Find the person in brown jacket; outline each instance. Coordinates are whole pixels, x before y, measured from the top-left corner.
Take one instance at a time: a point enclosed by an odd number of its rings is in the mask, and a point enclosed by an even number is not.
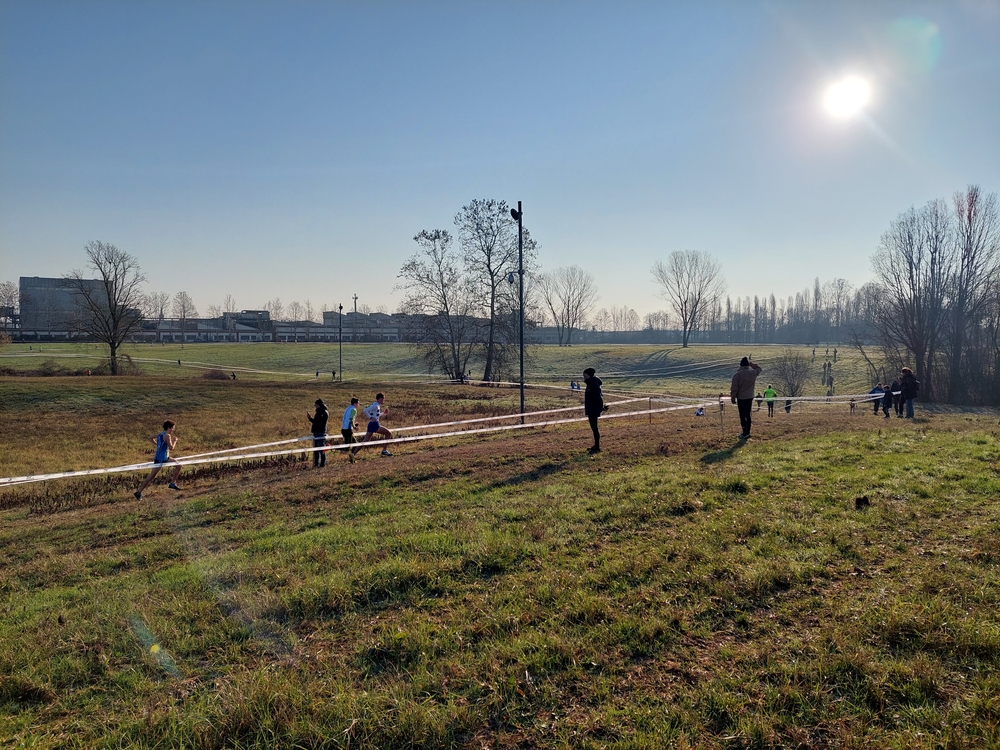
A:
[[[740,363],[740,369],[734,374],[731,384],[731,397],[732,403],[737,404],[743,433],[738,437],[745,440],[750,437],[752,420],[751,413],[755,390],[755,383],[762,370],[759,365],[752,362],[745,356]]]

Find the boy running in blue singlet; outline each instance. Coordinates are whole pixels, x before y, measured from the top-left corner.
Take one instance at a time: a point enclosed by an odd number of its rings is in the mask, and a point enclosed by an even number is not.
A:
[[[181,490],[176,483],[182,467],[174,459],[169,457],[169,451],[175,447],[177,439],[173,434],[176,424],[172,421],[168,420],[163,423],[163,431],[151,439],[156,446],[156,452],[152,461],[156,464],[134,495],[138,499],[142,500],[142,492],[153,480],[163,465],[170,463],[176,464],[168,487],[175,490]]]

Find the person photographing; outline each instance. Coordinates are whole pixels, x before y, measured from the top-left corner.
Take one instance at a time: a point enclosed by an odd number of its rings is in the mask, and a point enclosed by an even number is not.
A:
[[[760,366],[750,361],[749,357],[743,357],[740,363],[740,367],[734,375],[731,382],[731,401],[738,406],[742,432],[739,438],[744,441],[750,437],[752,422],[752,406],[755,395],[755,381],[762,371]]]

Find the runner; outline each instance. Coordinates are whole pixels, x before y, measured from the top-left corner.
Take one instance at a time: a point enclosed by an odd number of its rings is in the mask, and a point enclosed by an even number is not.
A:
[[[774,402],[776,392],[771,385],[768,385],[764,392],[764,396],[766,400],[768,408],[768,416],[773,418]]]
[[[352,397],[350,404],[344,412],[342,423],[342,434],[345,446],[356,442],[354,436],[354,430],[357,426],[357,419],[359,399],[356,397]],[[356,460],[353,450],[348,451],[349,462],[354,463]]]
[[[364,410],[364,413],[369,419],[365,437],[359,443],[359,445],[370,441],[375,434],[379,434],[388,439],[392,438],[391,432],[386,428],[380,425],[380,420],[383,415],[387,413],[388,407],[384,407],[384,393],[378,393],[375,402]],[[388,449],[383,448],[380,455],[388,457],[394,455]],[[351,452],[355,456],[359,448],[355,447]]]
[[[169,457],[169,453],[176,445],[177,439],[173,434],[175,427],[175,422],[168,420],[163,423],[163,431],[150,439],[157,446],[153,461],[155,465],[134,495],[137,499],[142,500],[142,491],[151,483],[164,464],[176,464],[168,488],[175,490],[181,490],[176,483],[182,467],[175,459]]]

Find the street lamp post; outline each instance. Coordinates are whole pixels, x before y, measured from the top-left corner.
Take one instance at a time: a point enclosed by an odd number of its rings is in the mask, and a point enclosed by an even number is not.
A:
[[[339,333],[338,337],[339,341],[339,366],[340,382],[342,382],[342,374],[343,370],[342,359],[342,331],[343,305],[338,303],[338,315]]]
[[[511,209],[511,216],[518,221],[518,264],[519,286],[519,367],[520,402],[521,424],[524,424],[525,400],[524,355],[524,293],[523,246],[523,238],[522,221],[523,217],[522,202],[518,200],[518,209]]]

